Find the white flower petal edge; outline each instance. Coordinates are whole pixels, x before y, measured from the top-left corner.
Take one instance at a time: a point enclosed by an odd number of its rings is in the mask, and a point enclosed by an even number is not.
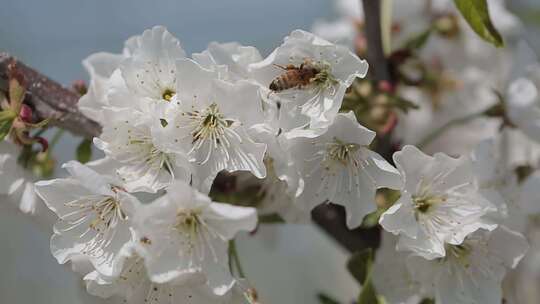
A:
[[[227,248],[228,243],[239,231],[251,231],[256,227],[257,217],[255,209],[212,202],[210,198],[181,181],[177,181],[167,188],[166,194],[152,203],[145,206],[136,214],[133,227],[137,241],[137,251],[144,259],[151,280],[158,283],[164,283],[177,279],[191,276],[195,274],[202,274],[208,280],[207,284],[213,289],[215,294],[223,294],[231,288],[234,281],[228,269],[228,261]]]
[[[368,69],[367,61],[361,60],[346,47],[335,45],[308,32],[300,30],[295,30],[285,39],[283,44],[261,62],[251,64],[249,68],[255,80],[266,88],[270,88],[272,92],[269,96],[275,95],[279,102],[292,103],[301,109],[301,114],[310,118],[309,127],[314,128],[324,128],[331,124],[341,105],[345,91],[356,77],[365,77]],[[278,78],[291,71],[291,65],[296,69],[305,72],[303,78],[310,77],[304,81],[294,81],[300,79],[295,77],[287,77],[287,80]]]
[[[430,260],[417,256],[410,256],[407,260],[408,267],[413,277],[417,279],[423,290],[435,298],[436,303],[446,304],[463,303],[472,303],[483,304],[500,303],[502,299],[502,290],[501,283],[508,269],[515,268],[528,249],[528,244],[526,240],[521,234],[512,231],[502,226],[493,231],[479,230],[467,237],[461,245],[446,245],[447,257]]]
[[[347,227],[352,228],[358,227],[362,222],[364,216],[376,210],[375,195],[377,189],[385,187],[398,189],[401,183],[398,171],[388,163],[379,155],[367,148],[375,136],[374,132],[358,124],[353,113],[338,114],[326,133],[314,138],[297,138],[291,145],[294,161],[299,167],[304,184],[304,189],[298,200],[309,210],[326,201],[342,205],[346,208],[347,216]]]
[[[139,206],[136,199],[124,191],[122,184],[110,178],[99,174],[90,168],[75,161],[70,161],[63,166],[70,174],[70,178],[57,179],[37,182],[35,185],[36,191],[48,207],[60,218],[54,227],[54,234],[51,239],[51,250],[58,262],[62,264],[79,255],[85,255],[99,272],[108,275],[112,275],[118,271],[117,260],[120,253],[130,241],[131,235],[129,228],[132,215]]]
[[[212,42],[205,51],[198,53],[194,53],[192,56],[194,60],[206,69],[219,71],[219,78],[224,80],[233,82],[238,80],[250,78],[250,73],[248,67],[250,64],[258,62],[262,60],[262,57],[259,52],[255,47],[248,46],[244,46],[236,42],[222,43]]]
[[[495,206],[480,193],[473,177],[472,166],[469,159],[465,157],[455,159],[441,153],[436,154],[432,157],[424,154],[414,146],[405,146],[402,150],[394,154],[394,161],[402,176],[403,181],[400,200],[380,217],[380,223],[385,230],[400,236],[397,247],[401,250],[411,250],[427,259],[432,259],[445,256],[445,243],[457,245],[461,243],[467,235],[481,228],[493,230],[497,225],[483,219],[486,214],[497,210]]]
[[[124,59],[124,55],[120,54],[115,54],[103,52],[99,52],[91,55],[84,60],[83,61],[83,65],[90,76],[90,81],[87,93],[82,96],[79,100],[78,105],[79,110],[86,116],[102,124],[106,123],[104,120],[102,112],[103,108],[108,105],[107,99],[107,95],[110,85],[109,79],[122,60]]]

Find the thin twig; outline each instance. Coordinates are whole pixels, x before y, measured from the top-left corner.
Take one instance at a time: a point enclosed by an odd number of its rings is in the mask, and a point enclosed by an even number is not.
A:
[[[483,111],[479,113],[474,113],[448,122],[428,135],[417,143],[416,146],[420,149],[424,148],[436,139],[445,132],[452,128],[452,127],[461,125],[467,123],[476,118],[480,117],[485,113]]]
[[[389,67],[387,59],[384,53],[382,37],[381,22],[381,0],[362,0],[365,19],[365,34],[368,46],[367,53],[368,61],[370,65],[370,77],[374,80],[378,81],[385,80],[391,80],[390,77]]]

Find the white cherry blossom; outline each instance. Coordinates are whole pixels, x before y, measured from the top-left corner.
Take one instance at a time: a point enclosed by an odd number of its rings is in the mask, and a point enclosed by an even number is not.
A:
[[[163,26],[157,26],[143,32],[141,35],[132,37],[126,41],[122,54],[97,53],[90,56],[82,62],[90,75],[90,85],[87,94],[81,97],[78,106],[82,113],[104,125],[109,123],[104,116],[104,108],[110,107],[121,108],[128,108],[150,114],[158,107],[166,106],[175,94],[176,71],[175,60],[187,57],[178,40],[174,37]]]
[[[46,204],[59,218],[54,227],[54,234],[51,239],[51,251],[59,263],[63,264],[75,257],[81,255],[87,256],[95,268],[100,272],[107,275],[112,275],[118,271],[117,263],[120,252],[128,245],[131,239],[131,234],[129,230],[131,218],[138,204],[135,198],[126,193],[121,182],[108,176],[101,175],[89,167],[74,161],[70,161],[62,166],[69,172],[70,177],[37,182],[35,186],[38,194]]]
[[[144,31],[142,35],[133,38],[130,42],[132,49],[132,55],[122,61],[120,68],[127,87],[134,95],[145,98],[149,102],[169,102],[175,96],[176,72],[176,60],[186,57],[185,51],[182,48],[179,41],[174,37],[163,26],[156,26],[151,29]]]
[[[197,191],[183,182],[177,181],[168,188],[166,194],[152,203],[143,207],[135,216],[134,229],[138,243],[137,250],[144,259],[151,280],[157,283],[164,283],[176,279],[188,278],[196,274],[201,274],[208,280],[207,284],[213,289],[216,294],[223,294],[231,288],[234,281],[229,271],[227,249],[228,243],[239,231],[250,231],[256,228],[257,218],[255,209],[213,202],[205,195]]]
[[[105,276],[96,271],[87,274],[84,278],[88,292],[93,295],[103,298],[110,298],[113,303],[144,304],[164,304],[175,303],[198,304],[229,303],[227,302],[228,297],[221,297],[214,295],[208,287],[201,283],[200,279],[194,278],[187,282],[179,280],[166,283],[156,283],[151,281],[147,274],[143,258],[135,253],[130,251],[121,259],[121,271],[118,276],[112,277]]]
[[[205,69],[192,60],[187,59],[177,61],[178,76],[176,89],[178,93],[172,107],[167,109],[163,116],[166,125],[155,123],[153,135],[155,140],[159,142],[170,151],[186,155],[193,166],[195,178],[201,182],[200,188],[204,192],[208,192],[216,175],[222,170],[233,171],[243,170],[249,171],[257,177],[262,179],[266,174],[263,158],[266,148],[265,144],[253,142],[254,138],[251,133],[255,132],[254,125],[262,123],[264,119],[260,97],[258,93],[258,86],[245,81],[240,81],[234,84],[218,80],[218,72]]]
[[[296,30],[284,39],[284,43],[274,51],[263,61],[250,65],[253,76],[261,85],[270,89],[270,94],[265,93],[272,100],[291,103],[301,109],[301,114],[309,118],[308,126],[312,128],[325,128],[330,124],[340,108],[345,91],[356,77],[365,77],[369,66],[366,61],[360,59],[346,47],[333,44],[310,33],[300,30]],[[292,77],[277,79],[286,73],[295,69],[303,72],[302,78],[310,78],[299,81]],[[296,127],[305,129],[306,125],[300,125]]]
[[[152,133],[152,120],[160,121],[159,119],[147,116],[142,113],[128,109],[109,109],[104,112],[104,116],[108,122],[104,127],[102,134],[99,138],[94,138],[94,143],[96,147],[104,151],[107,156],[119,162],[117,174],[123,181],[127,190],[132,191],[139,191],[154,192],[167,186],[175,177],[186,180],[190,179],[190,170],[184,155],[168,152],[162,144],[156,140]]]
[[[325,133],[317,137],[311,138],[297,138],[291,146],[294,163],[298,166],[304,182],[304,189],[298,200],[310,210],[322,203],[327,201],[344,206],[347,213],[347,227],[352,228],[358,227],[362,222],[364,216],[376,210],[375,197],[376,189],[384,187],[398,189],[401,183],[398,171],[379,155],[367,148],[375,136],[374,132],[358,124],[353,113],[338,114],[333,123]]]
[[[0,141],[0,197],[4,201],[11,201],[15,203],[21,211],[25,213],[34,214],[38,211],[39,203],[35,193],[32,174],[24,169],[18,162],[20,150],[16,145],[8,141]]]
[[[496,211],[496,207],[481,194],[475,182],[469,158],[463,157],[456,159],[441,153],[436,153],[433,157],[424,154],[414,146],[405,146],[402,150],[394,154],[394,161],[402,176],[401,198],[381,216],[380,223],[385,230],[400,236],[397,247],[401,250],[410,250],[427,259],[442,257],[446,255],[445,244],[460,245],[466,236],[480,228],[494,230],[498,225],[481,218],[488,213]]]
[[[525,254],[529,247],[525,238],[520,234],[512,231],[502,226],[493,231],[479,230],[467,237],[461,245],[446,245],[447,256],[431,260],[427,260],[417,256],[408,257],[407,264],[413,277],[419,281],[424,292],[434,297],[436,302],[442,304],[469,303],[481,304],[502,303],[502,290],[501,283],[508,269],[515,268]]]

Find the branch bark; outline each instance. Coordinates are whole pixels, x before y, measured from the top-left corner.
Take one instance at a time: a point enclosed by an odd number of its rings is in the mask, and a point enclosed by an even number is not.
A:
[[[64,87],[57,82],[45,76],[6,53],[0,53],[0,90],[6,93],[8,85],[8,66],[11,64],[16,64],[16,69],[23,76],[27,93],[25,101],[33,110],[36,121],[40,121],[47,118],[52,118],[49,124],[69,131],[75,135],[90,138],[100,135],[102,126],[81,114],[76,106],[79,99],[79,95],[73,91]]]
[[[362,2],[365,18],[365,34],[368,46],[367,51],[368,61],[370,65],[370,76],[373,80],[380,81],[384,80],[391,81],[388,61],[384,53],[382,38],[381,19],[381,0],[362,0]]]

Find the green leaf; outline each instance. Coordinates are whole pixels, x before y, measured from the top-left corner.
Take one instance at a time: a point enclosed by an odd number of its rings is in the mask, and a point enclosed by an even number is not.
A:
[[[365,283],[362,287],[361,293],[360,294],[358,298],[358,304],[380,304],[381,302],[377,296],[376,290],[375,289],[370,279],[369,281]]]
[[[362,285],[362,289],[358,298],[358,304],[381,304],[385,302],[377,296],[377,293],[371,279],[373,263],[373,250],[370,248],[353,254],[347,263],[347,267],[350,272],[357,281]]]
[[[378,225],[379,219],[382,214],[387,210],[379,207],[377,210],[365,216],[362,222],[361,227],[367,229],[372,228]]]
[[[0,141],[4,140],[4,139],[9,133],[10,132],[13,120],[0,120]]]
[[[339,302],[325,294],[321,293],[320,292],[317,296],[318,299],[321,304],[340,304]]]
[[[78,146],[76,152],[77,160],[82,163],[86,163],[91,160],[92,154],[92,141],[89,139],[84,139]]]
[[[347,267],[349,271],[353,276],[360,284],[364,284],[364,283],[368,277],[370,271],[372,266],[373,260],[373,250],[370,248],[354,253],[350,258],[347,263]]]
[[[276,224],[285,223],[284,219],[278,214],[274,213],[273,214],[269,214],[259,215],[259,224]]]
[[[493,24],[489,15],[487,0],[453,0],[456,6],[470,26],[481,38],[497,47],[503,47],[504,43],[502,37]]]
[[[421,32],[410,38],[404,43],[404,45],[403,49],[413,50],[417,50],[420,49],[425,46],[425,45],[431,36],[432,30],[431,28]]]

